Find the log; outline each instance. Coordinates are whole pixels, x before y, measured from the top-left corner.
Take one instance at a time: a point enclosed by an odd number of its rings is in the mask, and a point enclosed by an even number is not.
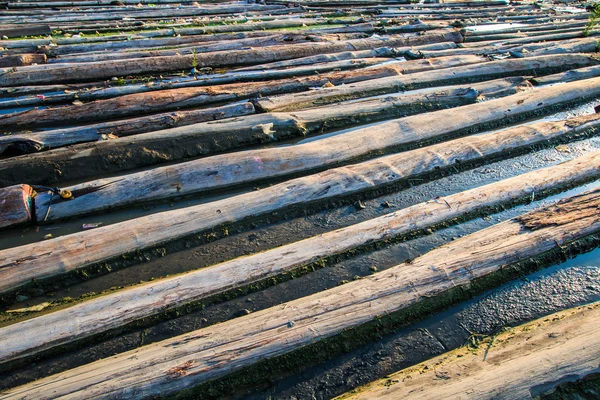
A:
[[[530,262],[546,253],[568,245],[600,230],[600,192],[596,189],[514,218],[451,242],[412,260],[356,281],[231,320],[181,335],[98,361],[3,392],[0,399],[40,398],[50,393],[55,397],[78,399],[118,397],[141,398],[167,395],[221,378],[262,361],[276,362],[278,357],[315,344],[326,339],[345,340],[340,334],[350,336],[358,334],[349,330],[363,327],[362,332],[370,332],[385,326],[391,329],[401,326],[413,312],[419,314],[444,306],[452,296],[464,297],[461,291],[473,292],[472,283],[492,276],[506,280],[519,262]],[[597,359],[588,355],[586,365],[597,368]],[[587,337],[597,335],[595,327],[586,327]],[[598,341],[594,339],[593,354],[598,352]],[[379,327],[364,325],[377,319]],[[585,353],[588,347],[580,345],[578,351]],[[489,278],[487,287],[494,285]]]
[[[33,211],[33,189],[28,185],[16,185],[8,187],[0,188],[0,229],[3,229],[17,225],[28,223],[32,221]]]
[[[46,54],[19,54],[21,55],[5,56],[0,57],[0,67],[5,67],[24,66],[34,64],[42,64],[46,63],[47,59]]]
[[[410,89],[442,84],[454,84],[466,81],[478,81],[500,77],[531,74],[535,76],[565,71],[570,69],[591,66],[599,63],[595,56],[582,54],[565,54],[563,55],[552,55],[519,59],[511,59],[488,62],[484,64],[479,64],[443,69],[438,71],[414,74],[408,76],[390,77],[342,86],[328,88],[306,93],[290,94],[267,98],[261,98],[254,101],[256,107],[265,111],[289,111],[329,104],[341,101],[402,91]]]
[[[477,56],[460,56],[435,59],[434,61],[418,60],[344,72],[337,72],[302,78],[290,78],[272,81],[267,85],[259,82],[227,84],[218,86],[194,87],[205,82],[190,81],[191,87],[184,87],[176,89],[160,90],[164,85],[140,85],[148,92],[140,92],[115,98],[56,108],[33,109],[0,116],[0,128],[11,129],[15,127],[41,126],[52,124],[102,120],[154,112],[172,110],[221,102],[247,99],[253,97],[301,91],[329,84],[338,85],[435,69],[486,62],[485,58]],[[228,80],[235,79],[235,76],[230,76]],[[141,89],[139,85],[136,89]]]
[[[554,84],[562,82],[570,82],[579,80],[592,78],[600,76],[600,66],[594,66],[590,67],[569,70],[563,73],[555,74],[539,77],[532,78],[530,81],[537,86]]]
[[[136,134],[162,130],[204,122],[212,121],[253,114],[255,110],[250,102],[196,110],[179,111],[157,114],[136,118],[61,129],[51,130],[28,134],[19,134],[0,136],[0,153],[23,154],[61,147],[74,144],[94,141],[114,139],[118,137],[124,137]]]
[[[333,169],[302,178],[297,178],[256,191],[205,204],[154,214],[123,222],[56,238],[0,251],[0,277],[0,292],[13,291],[26,285],[33,279],[38,280],[56,278],[63,274],[126,254],[130,254],[226,224],[232,224],[273,213],[316,204],[392,185],[397,185],[415,178],[424,179],[440,169],[455,169],[457,164],[476,163],[506,155],[515,155],[526,151],[533,146],[595,133],[600,120],[599,114],[556,122],[543,122],[524,125],[493,133],[464,138],[348,166]]]
[[[0,28],[0,37],[5,36],[11,38],[26,36],[45,35],[51,34],[52,30],[49,25],[32,25],[28,24],[27,26],[19,27],[14,26],[5,28]]]
[[[589,181],[600,177],[600,152],[594,152],[573,160],[466,191],[418,204],[387,215],[297,242],[188,273],[152,282],[89,300],[74,306],[30,319],[0,329],[0,359],[4,363],[43,352],[47,350],[119,328],[135,321],[189,304],[219,293],[238,288],[288,272],[303,266],[347,252],[368,244],[373,244],[400,237],[409,237],[417,232],[447,221],[476,214],[479,210],[494,209],[534,195],[539,199],[545,193],[551,193],[579,182]],[[122,304],[117,310],[112,304]],[[27,341],[19,339],[27,336]]]
[[[477,349],[463,347],[401,371],[336,398],[336,400],[389,399],[408,398],[418,400],[437,398],[456,398],[489,400],[494,399],[537,398],[557,385],[575,381],[597,371],[597,361],[600,357],[600,338],[597,333],[600,328],[600,303],[595,303],[552,314],[526,324],[508,329],[490,338],[485,338]]]
[[[30,67],[16,67],[16,71],[11,72],[0,75],[0,86],[16,86],[26,84],[36,84],[70,82],[76,77],[79,81],[108,78],[125,75],[163,72],[190,69],[194,66],[203,67],[225,67],[239,65],[257,64],[296,58],[325,53],[333,53],[348,50],[364,50],[379,47],[412,46],[440,42],[454,41],[459,42],[463,40],[460,32],[453,30],[443,30],[439,31],[431,31],[424,35],[409,34],[400,36],[349,40],[330,43],[319,43],[279,46],[272,46],[265,48],[216,52],[179,56],[121,60],[110,62],[100,62],[86,63],[62,66],[53,64],[53,69],[35,70]]]

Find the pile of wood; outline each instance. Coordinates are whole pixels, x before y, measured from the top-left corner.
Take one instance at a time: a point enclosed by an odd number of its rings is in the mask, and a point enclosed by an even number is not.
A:
[[[600,230],[600,147],[592,137],[600,131],[600,62],[597,37],[583,5],[478,0],[415,3],[389,0],[224,2],[8,0],[0,4],[0,256],[0,399],[35,398],[124,398],[242,396],[270,384],[388,334],[477,294],[596,247]],[[394,385],[379,382],[344,397],[432,398],[432,393],[462,394],[475,380],[489,382],[489,390],[471,392],[473,398],[492,397],[509,387],[526,394],[523,376],[584,377],[597,369],[597,304],[589,312],[575,311],[556,325],[537,322],[539,351],[507,364],[506,357],[524,344],[517,334],[488,355],[501,361],[485,363],[469,355],[458,368],[454,351],[426,364],[444,365],[451,382],[429,372],[404,385],[417,366],[393,375]],[[338,262],[372,256],[450,225],[489,217],[507,208],[513,213],[491,224],[416,255],[388,260],[390,265],[323,287],[306,283],[306,293],[275,297],[260,310],[245,310],[212,323],[199,316],[208,303],[217,308],[247,293],[263,294],[293,278],[311,283],[324,268],[335,277]],[[471,170],[516,161],[494,179],[470,183],[460,179]],[[242,238],[258,238],[258,232],[276,232],[259,247],[243,251]],[[446,191],[439,187],[415,200],[414,193],[429,182],[452,186],[455,176],[460,183]],[[146,342],[147,332],[166,323],[182,327]],[[339,395],[358,386],[357,382],[326,388],[327,395]],[[574,338],[559,345],[543,336],[558,330]],[[196,316],[203,323],[186,326],[181,318]],[[557,361],[550,369],[538,361],[549,356]],[[297,229],[276,239],[282,225]],[[403,200],[401,208],[390,203],[385,196]],[[369,213],[365,202],[381,204]],[[593,350],[579,352],[582,342]],[[127,334],[142,338],[134,344]]]

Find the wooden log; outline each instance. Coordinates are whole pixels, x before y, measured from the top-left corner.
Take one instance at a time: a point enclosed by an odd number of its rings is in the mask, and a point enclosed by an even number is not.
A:
[[[28,26],[16,27],[17,26],[12,27],[0,28],[0,37],[5,36],[11,38],[26,36],[47,35],[51,34],[52,30],[49,25],[26,25]]]
[[[466,191],[418,204],[371,220],[246,257],[239,258],[206,268],[127,289],[90,300],[74,306],[11,325],[0,329],[0,361],[9,362],[118,328],[137,320],[185,305],[218,293],[248,285],[295,269],[363,246],[399,237],[410,237],[411,233],[457,218],[462,218],[483,209],[492,209],[534,195],[538,198],[544,193],[554,192],[568,186],[600,177],[600,152],[594,152],[573,160]],[[117,310],[110,304],[121,304]],[[27,336],[27,341],[18,339]],[[43,328],[52,326],[50,331]]]
[[[565,71],[569,69],[595,65],[599,62],[594,56],[581,54],[567,54],[563,55],[552,55],[511,60],[513,59],[494,61],[485,63],[444,69],[432,72],[420,73],[403,76],[378,79],[354,84],[323,89],[317,91],[294,94],[289,94],[266,98],[260,98],[254,101],[256,107],[265,111],[290,111],[319,106],[364,97],[396,92],[411,89],[443,84],[451,84],[463,82],[467,80],[472,81],[491,79],[500,77],[531,74],[535,76],[549,73]]]
[[[583,31],[579,31],[569,33],[565,33],[551,34],[540,36],[531,36],[523,38],[509,39],[505,40],[493,41],[484,41],[467,43],[463,43],[462,46],[466,48],[473,48],[493,45],[500,46],[523,44],[538,42],[571,39],[580,38],[584,37]]]
[[[0,188],[0,229],[3,229],[17,225],[27,223],[32,221],[33,213],[33,189],[28,185],[16,185],[7,187]]]
[[[11,154],[23,154],[80,143],[103,140],[108,140],[143,133],[200,123],[253,114],[255,110],[252,104],[248,102],[217,107],[195,110],[179,111],[157,114],[125,120],[113,121],[77,127],[45,131],[28,134],[19,134],[0,136],[0,154],[7,152]]]
[[[557,43],[546,48],[540,48],[533,51],[523,51],[523,48],[517,49],[510,49],[509,54],[514,57],[529,57],[542,55],[555,54],[580,53],[594,53],[598,51],[599,47],[597,38],[585,38],[583,39],[573,40],[563,44]]]
[[[467,87],[430,90],[416,94],[389,95],[384,98],[367,99],[347,104],[302,112],[293,116],[289,115],[281,120],[297,120],[295,127],[281,128],[275,122],[271,128],[273,141],[291,135],[308,135],[339,127],[371,122],[387,118],[404,116],[432,110],[453,107],[487,99],[505,96],[528,90],[532,87],[524,78],[518,77],[485,82]],[[110,122],[80,127],[52,130],[30,133],[0,136],[0,154],[9,150],[11,154],[35,152],[74,144],[106,139],[106,134],[112,137],[127,136],[135,133],[151,131],[147,121],[156,121],[163,126],[165,121],[183,126],[210,120],[251,114],[255,110],[250,102],[239,105],[227,106],[215,109],[205,109],[193,111],[183,111],[178,114],[166,114],[143,117],[131,120]],[[200,137],[216,133],[211,125],[202,125],[183,130],[160,132],[153,136],[153,148],[157,146],[156,138],[163,138],[168,141],[176,140],[180,142],[192,140],[191,136]],[[246,120],[248,130],[254,130],[256,126],[270,120],[262,116]],[[219,130],[225,132],[229,129],[224,121]],[[238,130],[236,135],[246,137],[249,135]],[[144,139],[140,139],[135,145],[144,145]],[[96,172],[88,169],[87,173],[92,175]]]
[[[99,228],[0,251],[0,292],[13,291],[27,284],[33,279],[37,280],[55,278],[63,274],[140,250],[175,240],[225,224],[235,223],[274,212],[291,209],[351,195],[399,183],[414,178],[423,179],[438,169],[454,168],[457,163],[474,163],[508,154],[513,155],[529,150],[530,146],[595,133],[600,120],[600,116],[595,115],[562,121],[535,123],[516,127],[493,133],[464,138],[348,166],[332,169],[306,177],[291,180],[256,191],[196,206],[154,214]]]
[[[363,50],[379,47],[410,46],[449,41],[463,41],[460,32],[453,30],[431,31],[424,35],[409,34],[396,37],[383,37],[342,41],[331,43],[317,43],[281,46],[271,46],[267,48],[228,51],[169,57],[159,57],[143,59],[132,59],[108,62],[85,63],[65,66],[57,65],[50,69],[35,70],[30,67],[16,67],[16,71],[11,72],[0,75],[0,86],[16,86],[26,84],[57,83],[73,81],[74,77],[80,81],[108,78],[130,74],[154,73],[189,69],[193,66],[204,67],[219,67],[254,64],[297,58],[318,54],[339,52],[347,50]]]
[[[437,398],[494,399],[527,398],[538,398],[543,393],[551,390],[556,385],[575,381],[597,371],[597,361],[600,357],[600,337],[597,333],[600,328],[600,303],[595,303],[577,308],[562,311],[514,328],[509,328],[490,338],[485,338],[477,349],[463,347],[390,375],[383,379],[364,386],[336,398],[337,400],[388,399],[408,398],[418,400]]]
[[[574,69],[561,73],[538,77],[535,77],[529,80],[533,83],[532,84],[540,86],[545,85],[554,84],[562,82],[570,82],[579,80],[592,78],[600,76],[600,66],[593,66],[584,68]]]
[[[3,392],[0,399],[39,398],[49,393],[54,397],[78,399],[118,397],[141,398],[171,394],[227,375],[266,360],[282,356],[345,332],[352,336],[351,329],[360,327],[378,318],[383,318],[382,322],[394,327],[400,326],[414,309],[420,306],[426,311],[441,307],[434,299],[443,296],[449,297],[461,290],[468,290],[473,283],[492,276],[507,278],[514,264],[531,260],[600,231],[600,218],[597,211],[600,206],[600,192],[596,189],[514,218],[448,243],[417,258],[376,274],[299,299],[107,358]],[[597,368],[597,358],[587,356],[587,367]],[[595,326],[586,328],[586,338],[596,333]],[[599,345],[596,339],[593,348],[594,355]],[[422,303],[426,298],[430,301],[427,305]]]
[[[46,63],[47,59],[45,54],[19,54],[21,55],[8,56],[4,56],[0,57],[0,67],[5,67],[24,66],[34,64],[42,64]]]
[[[151,201],[218,189],[229,188],[262,180],[302,174],[343,164],[375,154],[379,154],[417,145],[421,142],[438,141],[457,136],[469,129],[486,124],[496,125],[509,116],[544,114],[558,105],[575,101],[581,98],[594,98],[600,94],[600,77],[594,82],[587,80],[551,87],[476,104],[409,117],[380,124],[375,131],[372,127],[361,128],[339,135],[298,145],[217,155],[131,174],[87,182],[65,188],[73,193],[75,198],[66,202],[51,193],[39,195],[36,205],[37,222],[42,223],[126,206],[144,201]],[[363,106],[359,103],[355,108],[353,103],[344,111],[320,109],[277,117],[309,130],[313,124],[319,127],[344,115],[357,115]],[[274,126],[259,124],[263,129],[276,130]]]
[[[217,86],[195,87],[206,82],[189,81],[190,87],[184,83],[180,89],[159,90],[167,85],[140,85],[132,90],[135,94],[125,95],[111,99],[95,101],[83,104],[46,109],[33,109],[10,114],[0,115],[0,128],[10,129],[14,127],[39,126],[51,124],[100,120],[154,112],[172,110],[221,102],[247,99],[253,97],[301,91],[327,84],[338,85],[435,69],[486,62],[485,58],[477,56],[462,56],[435,59],[434,61],[418,60],[344,72],[337,72],[302,78],[290,78],[273,81],[267,85],[257,82],[241,84],[228,84]],[[236,75],[231,75],[227,80],[236,80]]]

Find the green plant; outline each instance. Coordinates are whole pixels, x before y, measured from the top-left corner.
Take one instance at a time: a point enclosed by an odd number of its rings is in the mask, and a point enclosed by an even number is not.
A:
[[[595,3],[587,8],[590,13],[589,17],[588,22],[583,32],[585,36],[588,36],[595,27],[600,16],[600,3]]]

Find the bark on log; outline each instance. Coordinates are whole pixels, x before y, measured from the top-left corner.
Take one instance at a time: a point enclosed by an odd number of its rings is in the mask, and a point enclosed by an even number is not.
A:
[[[535,77],[529,80],[536,86],[553,84],[563,82],[570,82],[579,80],[592,78],[600,76],[600,66],[594,66],[590,67],[582,68],[578,69],[574,69],[561,73],[538,77]]]
[[[15,185],[0,189],[0,229],[11,227],[21,224],[27,223],[32,221],[33,213],[32,199],[33,195],[33,189],[28,185]]]
[[[364,50],[379,47],[389,47],[412,46],[440,42],[455,41],[462,42],[462,35],[457,30],[444,30],[442,31],[431,31],[424,35],[406,35],[395,37],[386,37],[350,40],[331,43],[317,43],[281,46],[272,46],[262,49],[239,50],[170,57],[160,57],[145,59],[134,59],[110,62],[85,63],[66,66],[54,65],[53,69],[37,70],[27,70],[31,67],[17,67],[16,71],[0,75],[0,86],[16,86],[26,84],[57,83],[74,81],[75,77],[80,81],[108,78],[118,76],[190,69],[193,65],[200,67],[219,67],[265,63],[326,53],[333,53],[348,50]]]
[[[211,380],[215,380],[266,359],[273,359],[366,324],[378,318],[389,318],[389,322],[404,321],[411,306],[420,306],[422,301],[469,288],[473,281],[497,274],[514,264],[536,258],[549,251],[583,238],[600,230],[600,191],[593,190],[509,220],[451,242],[412,260],[362,279],[261,311],[155,343],[5,391],[0,399],[39,398],[51,393],[53,397],[67,397],[77,399],[119,397],[140,398],[171,394]],[[532,225],[530,221],[543,217],[549,213],[557,217],[549,224]],[[593,337],[595,330],[588,327],[586,332]],[[593,352],[597,353],[598,341],[594,341]],[[597,364],[587,362],[594,368]]]
[[[573,160],[466,191],[418,204],[371,220],[246,257],[242,257],[207,268],[123,290],[0,329],[0,359],[4,363],[35,354],[121,327],[131,322],[194,302],[221,292],[245,286],[295,269],[322,259],[341,254],[367,244],[371,244],[403,236],[407,237],[420,230],[485,209],[498,207],[532,195],[536,196],[600,177],[600,152],[594,152]],[[121,304],[116,310],[111,304]]]
[[[52,31],[49,25],[29,25],[21,27],[14,27],[0,28],[0,36],[5,36],[10,38],[14,38],[24,36],[47,35],[51,34]]]
[[[4,56],[0,57],[0,67],[6,67],[25,66],[33,64],[42,64],[46,63],[47,59],[46,54],[22,54],[18,55],[14,55]]]
[[[479,64],[443,69],[438,71],[413,74],[408,76],[390,77],[342,86],[323,89],[316,91],[294,94],[290,94],[267,98],[261,98],[254,101],[256,107],[265,111],[290,111],[319,106],[358,98],[402,91],[409,89],[444,84],[452,84],[469,81],[483,80],[516,75],[540,75],[565,71],[571,69],[597,65],[600,61],[595,56],[582,54],[567,54],[563,55],[552,55],[511,60],[513,59],[495,61]]]
[[[425,178],[438,169],[452,168],[458,163],[477,162],[507,154],[515,155],[539,144],[595,133],[600,122],[599,114],[556,122],[543,122],[524,125],[493,133],[464,138],[348,166],[336,168],[306,177],[294,179],[260,190],[196,206],[154,214],[132,220],[27,245],[0,250],[0,292],[12,291],[34,280],[53,278],[77,269],[178,239],[222,225],[234,223],[278,211],[291,209],[351,195],[415,178]]]
[[[440,58],[431,61],[427,60],[416,60],[350,71],[330,73],[300,78],[290,78],[272,81],[268,85],[258,82],[202,87],[185,87],[177,89],[160,90],[162,85],[152,86],[142,86],[148,91],[118,97],[111,99],[90,102],[80,105],[65,106],[57,108],[34,109],[10,114],[0,115],[0,127],[9,130],[15,127],[40,126],[51,124],[66,123],[111,119],[144,113],[172,110],[221,102],[247,99],[253,97],[301,91],[331,83],[337,85],[432,70],[485,62],[488,60],[478,56],[461,56]],[[198,82],[191,81],[190,84],[198,85]]]
[[[389,375],[383,380],[377,381],[336,398],[336,400],[398,399],[425,400],[435,398],[454,398],[488,400],[507,400],[517,398],[539,398],[542,393],[552,390],[552,386],[567,382],[573,382],[597,371],[597,361],[600,357],[600,337],[597,333],[600,328],[600,303],[596,303],[573,309],[565,310],[517,327],[510,328],[482,342],[478,349],[464,347],[444,354],[410,368]]]
[[[396,116],[397,117],[472,102],[478,99],[502,97],[529,89],[529,84],[521,78],[508,78],[457,88],[442,88],[422,92],[417,95],[400,95],[377,99],[366,99],[357,105],[363,108],[357,112],[356,105],[351,104],[306,111],[297,113],[293,116],[285,114],[261,115],[215,123],[199,124],[182,129],[172,129],[138,136],[129,140],[113,140],[87,145],[73,146],[67,149],[57,149],[44,153],[0,161],[3,178],[0,182],[22,182],[36,175],[36,184],[46,184],[61,179],[77,179],[112,172],[120,172],[124,170],[177,159],[218,152],[247,145],[285,139],[291,136],[300,136],[346,125],[364,123]],[[80,128],[51,131],[35,136],[10,135],[3,138],[2,145],[20,148],[47,145],[50,141],[67,140],[72,137],[100,134],[108,135],[115,124],[100,124],[100,131],[95,130],[96,126],[89,126],[90,131]],[[132,128],[144,129],[148,117],[160,124],[172,123],[172,113],[135,119]],[[130,127],[126,125],[123,133],[127,134]],[[186,113],[177,113],[180,117]]]

